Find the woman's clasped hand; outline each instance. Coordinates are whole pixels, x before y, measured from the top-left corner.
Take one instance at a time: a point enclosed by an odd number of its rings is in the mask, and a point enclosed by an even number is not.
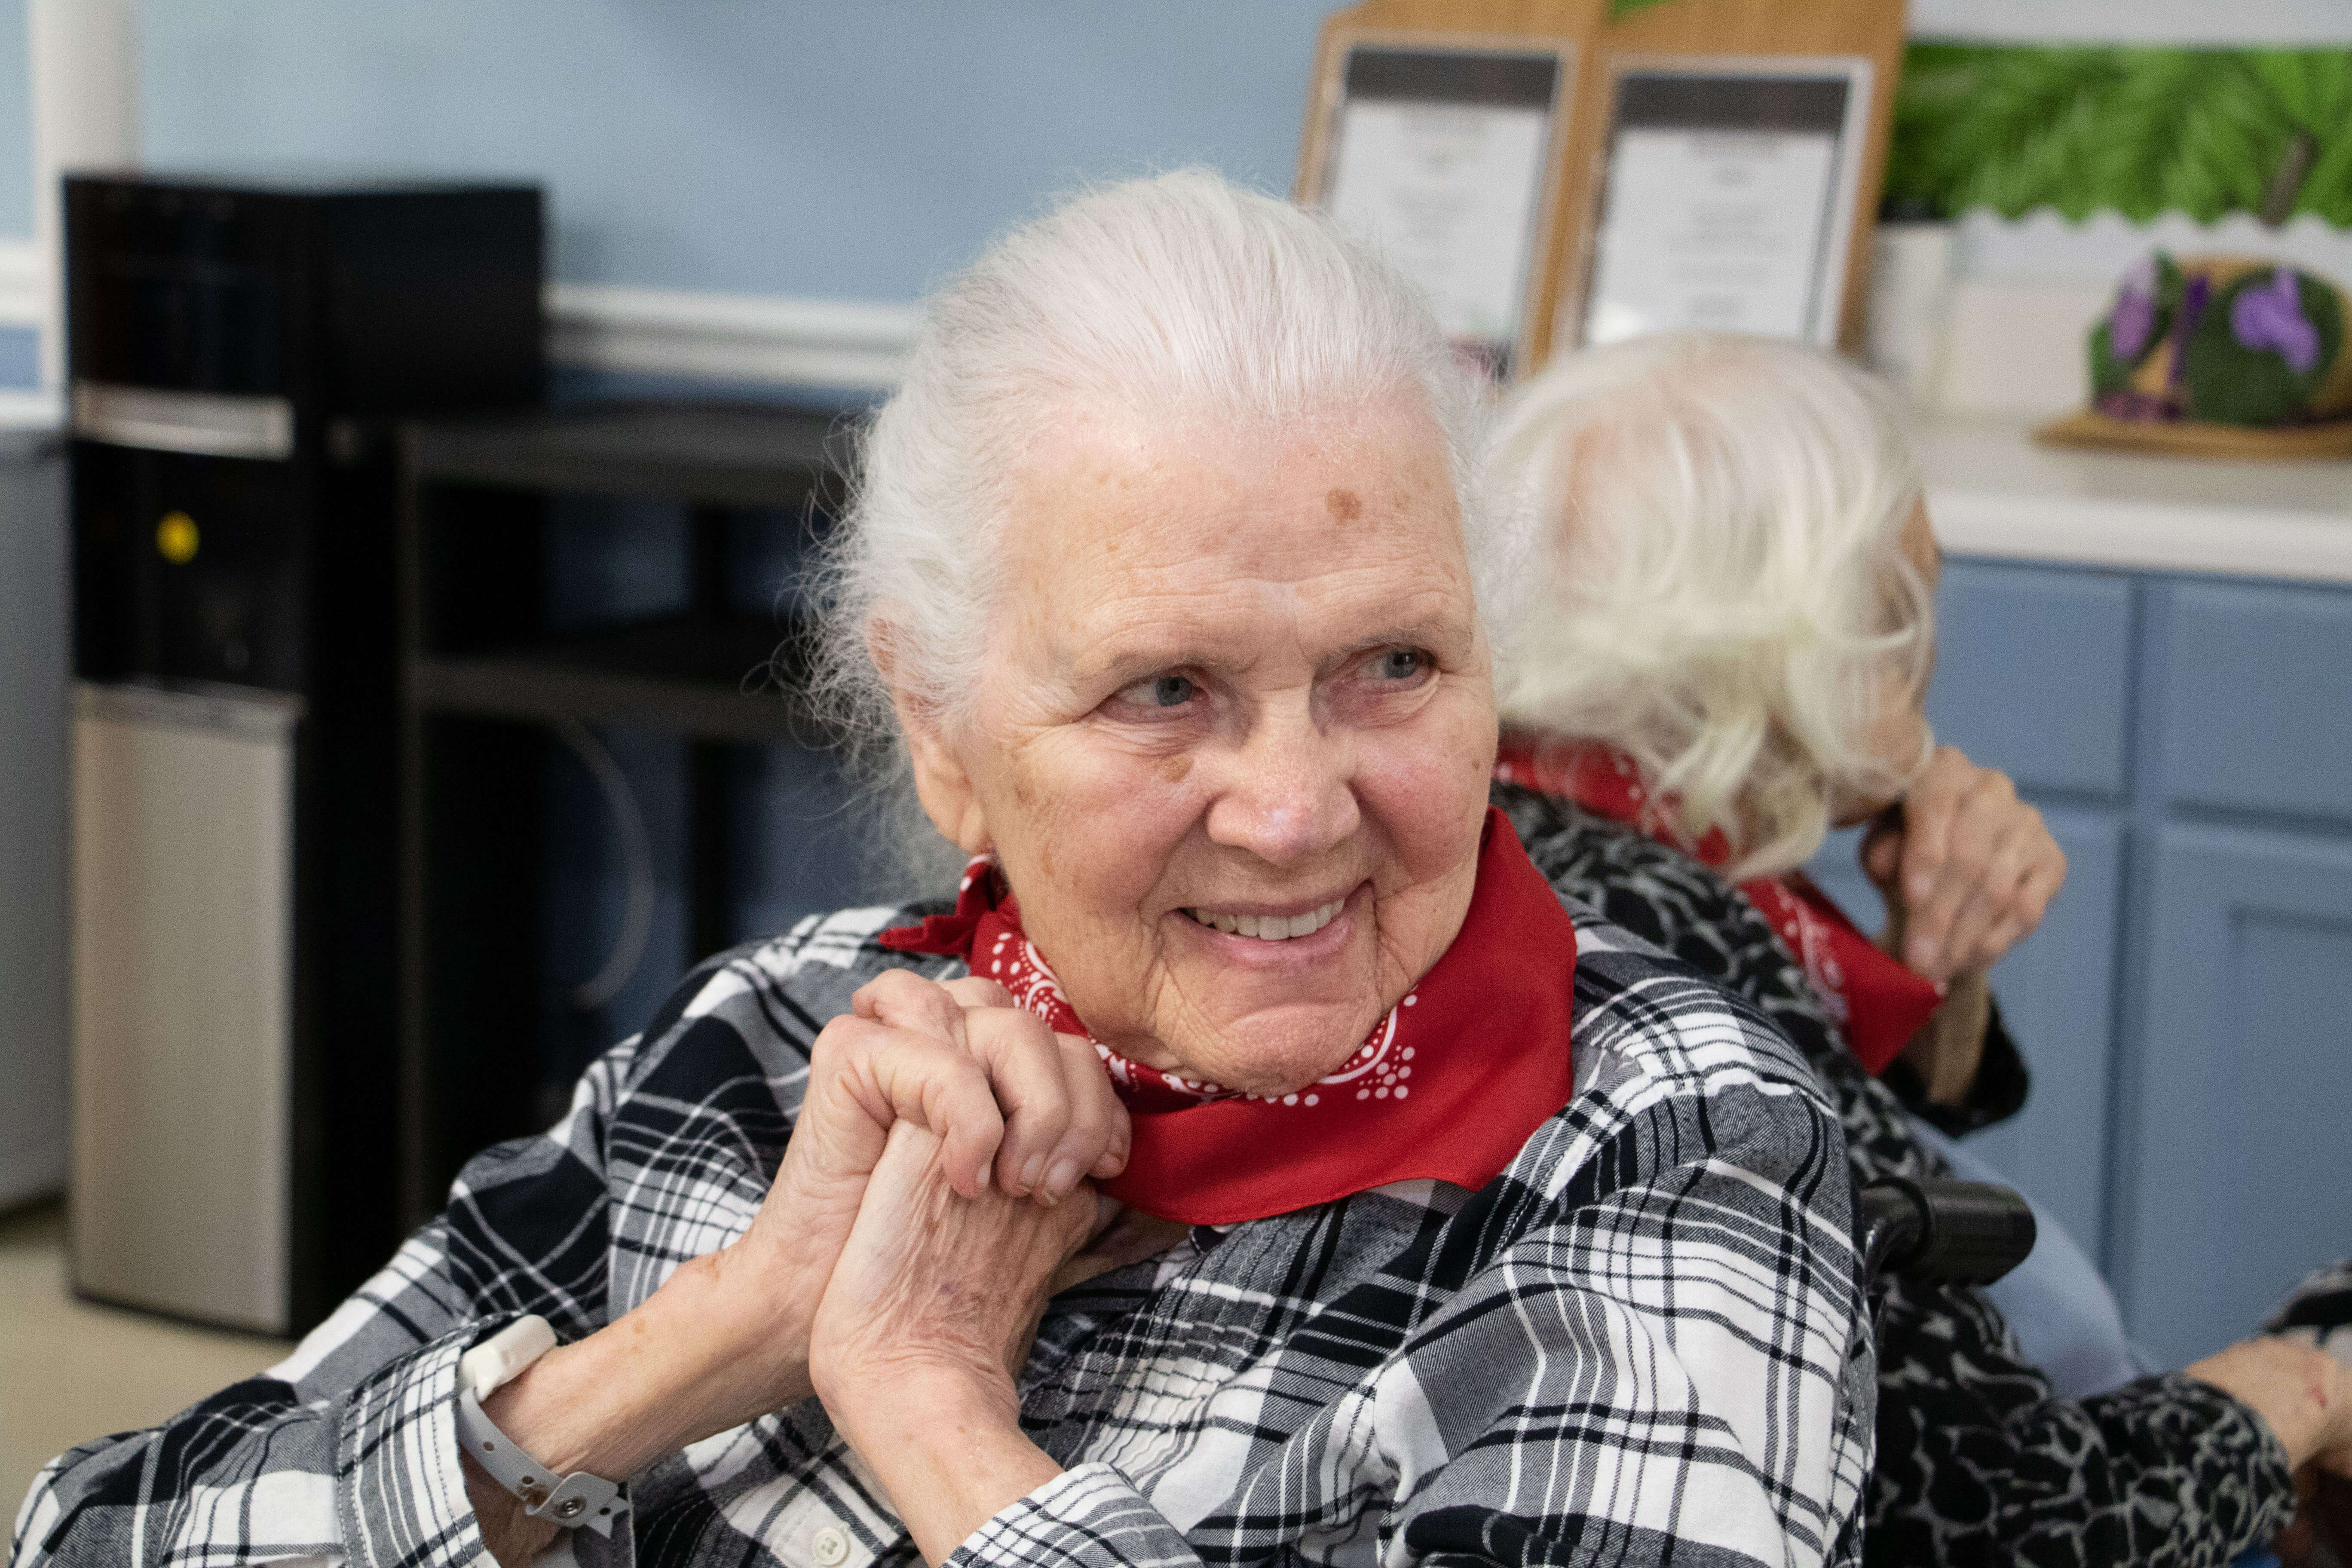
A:
[[[486,1413],[521,1447],[561,1470],[628,1476],[657,1456],[816,1394],[855,1447],[887,1476],[893,1424],[1013,1413],[1013,1379],[1047,1292],[1075,1281],[1069,1264],[1119,1214],[1089,1183],[1125,1168],[1130,1122],[1090,1041],[1055,1033],[993,981],[969,977],[940,983],[895,969],[870,981],[816,1037],[802,1112],[767,1197],[742,1237],[686,1265],[628,1320],[631,1352],[655,1333],[667,1340],[655,1353],[614,1353],[606,1334],[560,1348],[486,1401]],[[468,1490],[501,1562],[528,1561],[552,1535],[469,1461]],[[919,1500],[945,1501],[953,1491],[945,1476],[906,1488],[908,1524],[924,1541]],[[947,1536],[943,1556],[992,1506]]]
[[[719,1257],[740,1251],[750,1268],[722,1269],[744,1289],[795,1301],[808,1383],[790,1386],[793,1397],[824,1392],[831,1373],[812,1341],[818,1321],[832,1323],[835,1349],[851,1349],[832,1285],[845,1248],[857,1245],[869,1272],[880,1226],[938,1232],[940,1247],[919,1247],[911,1235],[889,1240],[915,1247],[905,1258],[941,1275],[939,1289],[986,1239],[1001,1240],[1006,1263],[1026,1263],[1032,1242],[1049,1243],[1053,1255],[1028,1287],[1041,1286],[1098,1228],[1089,1177],[1113,1177],[1126,1165],[1130,1124],[1090,1041],[1055,1033],[993,981],[971,976],[940,984],[905,971],[888,971],[853,994],[854,1013],[834,1020],[817,1036],[805,1105],[768,1199],[745,1236]],[[995,1293],[1034,1316],[1022,1269],[995,1279]],[[928,1344],[918,1334],[899,1342],[910,1367],[923,1366]],[[988,1213],[1020,1233],[970,1228],[971,1213]],[[986,1361],[1010,1390],[1004,1358],[1021,1348],[999,1345]],[[930,1275],[917,1272],[901,1282],[918,1297],[932,1290]],[[971,1369],[950,1346],[941,1364]],[[873,1178],[887,1163],[890,1178],[877,1192]]]

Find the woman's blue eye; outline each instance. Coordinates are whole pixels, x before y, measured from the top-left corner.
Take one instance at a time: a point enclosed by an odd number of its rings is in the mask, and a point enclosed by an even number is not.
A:
[[[1138,682],[1118,693],[1121,700],[1140,707],[1164,709],[1182,706],[1197,694],[1197,685],[1187,676],[1170,674]]]
[[[1425,656],[1416,650],[1394,649],[1382,655],[1374,662],[1374,673],[1380,679],[1392,680],[1408,679],[1421,672],[1425,663]]]

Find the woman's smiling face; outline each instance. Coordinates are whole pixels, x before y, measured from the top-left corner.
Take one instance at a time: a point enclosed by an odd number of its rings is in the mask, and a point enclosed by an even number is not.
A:
[[[1333,1071],[1435,961],[1459,931],[1471,894],[1497,727],[1487,642],[1477,616],[1444,438],[1416,401],[1332,411],[1275,434],[1072,417],[1015,477],[990,649],[968,722],[948,731],[912,727],[918,782],[931,818],[967,851],[994,850],[1021,903],[1023,924],[1097,1039],[1135,1060],[1256,1094],[1288,1092]]]

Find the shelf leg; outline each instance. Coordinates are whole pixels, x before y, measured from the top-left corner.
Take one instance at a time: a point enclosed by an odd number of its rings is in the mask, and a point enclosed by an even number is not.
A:
[[[730,778],[733,747],[719,742],[690,742],[688,761],[689,797],[688,858],[690,951],[684,956],[689,967],[734,942],[729,858]]]

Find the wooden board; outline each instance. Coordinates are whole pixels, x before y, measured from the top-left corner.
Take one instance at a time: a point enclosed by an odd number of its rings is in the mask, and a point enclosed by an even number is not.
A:
[[[2352,418],[2273,430],[2194,420],[2159,421],[2121,420],[2086,409],[2062,416],[2034,429],[2034,439],[2051,445],[2120,449],[2189,457],[2247,459],[2330,459],[2352,458]]]
[[[1574,43],[1576,75],[1567,107],[1565,154],[1559,169],[1549,250],[1538,258],[1539,299],[1551,301],[1526,332],[1528,370],[1538,367],[1565,336],[1558,322],[1563,301],[1581,301],[1610,127],[1613,60],[1627,57],[1860,57],[1870,60],[1874,75],[1840,313],[1839,344],[1850,353],[1861,348],[1875,212],[1883,184],[1905,34],[1905,0],[1659,0],[1619,19],[1610,19],[1608,0],[1363,0],[1326,18],[1320,36],[1300,154],[1301,197],[1307,172],[1318,167],[1329,110],[1319,94],[1349,37],[1367,31]]]

